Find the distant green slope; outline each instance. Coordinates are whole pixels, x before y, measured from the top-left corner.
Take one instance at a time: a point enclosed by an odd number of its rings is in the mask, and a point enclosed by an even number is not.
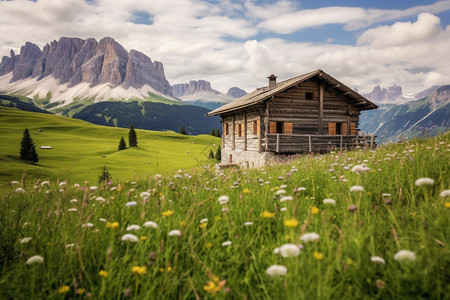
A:
[[[70,179],[75,180],[88,180],[96,182],[102,168],[106,166],[114,177],[124,179],[149,176],[159,173],[166,174],[182,168],[188,169],[200,165],[211,163],[207,158],[209,151],[215,148],[212,144],[220,144],[220,139],[208,135],[190,136],[185,136],[172,132],[161,132],[142,130],[137,129],[138,143],[138,148],[118,152],[117,148],[122,135],[128,143],[128,129],[94,125],[83,121],[60,116],[28,112],[12,108],[0,107],[0,135],[2,139],[0,146],[0,180],[20,179],[22,173],[27,173],[29,177]],[[40,160],[36,166],[21,161],[18,157],[21,138],[24,128],[28,128],[35,143]],[[41,145],[52,146],[49,150],[39,149]]]

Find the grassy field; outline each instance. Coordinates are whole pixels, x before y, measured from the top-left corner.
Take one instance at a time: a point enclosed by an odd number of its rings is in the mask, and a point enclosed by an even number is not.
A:
[[[54,179],[61,177],[72,180],[85,180],[96,181],[104,165],[110,171],[113,177],[130,180],[156,174],[168,174],[181,168],[188,170],[195,166],[212,164],[207,158],[210,150],[215,150],[222,141],[218,138],[207,135],[191,136],[185,136],[172,132],[162,132],[143,130],[137,130],[138,148],[117,151],[121,135],[128,142],[128,129],[99,126],[82,121],[59,116],[27,112],[10,108],[0,107],[0,134],[2,141],[0,145],[0,182],[16,179],[24,173],[33,178],[42,178]],[[29,129],[32,138],[36,146],[40,160],[37,165],[31,165],[19,159],[20,142],[25,128]],[[52,146],[52,150],[38,149],[41,145]]]
[[[136,177],[134,182],[116,176],[109,185],[99,185],[79,179],[43,181],[20,180],[22,170],[16,171],[18,181],[0,186],[1,209],[0,214],[0,298],[45,299],[82,298],[105,299],[350,299],[448,299],[450,294],[450,214],[449,167],[450,137],[448,133],[433,139],[415,140],[371,150],[302,157],[258,170],[229,170],[224,174],[215,174],[212,166],[181,171],[169,170],[164,175]],[[92,127],[105,135],[120,129]],[[146,149],[130,152],[130,162]],[[51,123],[43,133],[51,134]],[[149,140],[158,133],[148,133]],[[101,148],[96,155],[106,154]],[[110,140],[118,140],[120,133]]]

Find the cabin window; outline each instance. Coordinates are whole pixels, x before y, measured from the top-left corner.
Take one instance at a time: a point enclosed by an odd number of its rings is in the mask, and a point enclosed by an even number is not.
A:
[[[329,135],[347,135],[348,133],[348,123],[329,123],[328,127],[329,131]],[[354,132],[354,123],[352,123],[353,129],[353,131],[352,132]],[[353,133],[351,134],[354,135],[354,133]]]
[[[224,123],[223,127],[223,131],[225,136],[229,134],[229,123]]]
[[[241,123],[237,124],[237,135],[238,137],[242,137],[243,135],[243,124],[239,124]]]
[[[313,100],[314,98],[314,93],[310,92],[306,92],[305,95],[305,99],[308,100]]]
[[[253,135],[259,135],[260,128],[260,124],[259,120],[255,120],[251,123],[253,123]]]
[[[271,121],[270,124],[270,133],[273,134],[292,134],[292,129],[293,123],[289,122],[277,122]]]

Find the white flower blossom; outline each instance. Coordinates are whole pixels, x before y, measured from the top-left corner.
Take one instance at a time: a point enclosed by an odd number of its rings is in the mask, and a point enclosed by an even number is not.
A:
[[[286,194],[286,190],[282,189],[280,189],[276,191],[276,195],[281,195]]]
[[[90,228],[94,227],[94,224],[90,223],[85,223],[87,224],[83,224],[82,227],[86,227]]]
[[[324,199],[323,202],[323,204],[335,205],[336,203],[337,202],[333,199]]]
[[[285,196],[281,198],[280,201],[280,202],[291,201],[293,200],[293,197],[291,196]]]
[[[203,218],[205,219],[201,219],[200,222],[201,223],[207,223],[208,222],[208,218]]]
[[[100,196],[96,198],[96,202],[97,201],[105,202],[106,200],[102,197]]]
[[[394,255],[394,259],[398,261],[414,261],[416,258],[416,256],[414,252],[407,250],[400,250]]]
[[[219,204],[222,205],[227,204],[229,201],[229,197],[225,195],[223,195],[219,197],[218,200]]]
[[[126,229],[126,231],[137,230],[141,229],[140,228],[140,227],[141,226],[135,224],[128,226]]]
[[[158,224],[152,221],[148,221],[144,223],[143,226],[146,227],[154,228],[154,229],[158,227]]]
[[[31,239],[32,241],[32,238],[30,237],[26,237],[24,238],[19,242],[22,244],[28,243]]]
[[[77,210],[77,208],[69,208],[68,211],[71,212],[76,212]]]
[[[420,178],[416,180],[415,183],[416,186],[433,185],[434,185],[435,182],[434,179],[430,178]]]
[[[364,165],[356,165],[352,167],[351,172],[359,174],[359,173],[366,172],[371,170],[370,168]]]
[[[364,191],[364,187],[356,185],[354,186],[353,186],[348,190],[351,192],[362,192]]]
[[[173,236],[177,237],[181,237],[181,231],[176,229],[175,230],[171,230],[168,235],[168,236],[173,237]]]
[[[129,201],[131,202],[127,202],[125,206],[127,207],[136,206],[137,204],[137,202],[135,201]]]
[[[267,274],[272,277],[281,276],[283,276],[287,274],[287,269],[285,266],[281,265],[271,265],[266,271]]]
[[[90,189],[91,191],[98,190],[98,187],[96,186],[91,186]]]
[[[439,195],[441,197],[445,197],[443,198],[448,197],[450,196],[450,190],[446,190],[442,191]]]
[[[247,226],[252,226],[253,224],[253,222],[245,222],[244,225]]]
[[[25,262],[29,265],[37,263],[43,263],[44,259],[43,257],[39,255],[36,255],[31,257]]]
[[[123,241],[134,242],[138,242],[138,240],[137,236],[136,236],[132,234],[126,234],[121,237],[122,242]]]
[[[19,187],[19,188],[16,189],[16,192],[19,193],[25,193],[25,190],[24,189]]]
[[[233,243],[230,241],[226,241],[221,244],[224,248],[225,247],[230,245]]]
[[[300,239],[301,240],[306,243],[308,242],[315,241],[319,240],[320,235],[316,233],[312,232],[310,233],[306,233],[301,236]]]
[[[140,196],[141,198],[150,197],[150,193],[146,191],[142,192],[141,191]]]
[[[373,256],[369,259],[373,262],[376,263],[385,264],[385,260],[381,257],[377,256]]]
[[[71,198],[70,203],[76,203],[79,201],[76,199],[72,199]]]
[[[281,256],[285,258],[297,256],[300,254],[300,250],[297,245],[293,244],[285,244],[280,247],[280,252]]]

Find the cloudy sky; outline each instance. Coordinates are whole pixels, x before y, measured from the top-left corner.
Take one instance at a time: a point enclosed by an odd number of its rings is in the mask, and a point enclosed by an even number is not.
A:
[[[0,1],[0,56],[8,55],[11,48],[17,53],[26,41],[31,41],[42,48],[46,43],[64,36],[86,38],[93,37],[98,40],[106,36],[111,36],[128,50],[135,49],[164,64],[166,76],[171,84],[180,83],[201,79],[210,81],[215,89],[226,92],[229,87],[238,86],[250,92],[256,88],[267,84],[266,77],[272,73],[282,80],[320,68],[350,86],[362,92],[369,92],[377,84],[386,87],[396,84],[401,85],[405,93],[414,93],[436,84],[450,84],[450,0],[279,0],[40,0],[36,1],[22,0]]]

